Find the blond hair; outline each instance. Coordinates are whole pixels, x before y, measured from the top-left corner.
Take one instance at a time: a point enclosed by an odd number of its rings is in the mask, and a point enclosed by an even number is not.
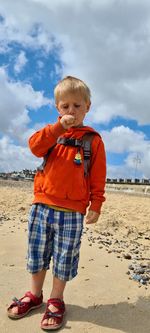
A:
[[[64,94],[69,93],[80,93],[83,97],[86,102],[90,102],[91,94],[90,90],[86,84],[81,80],[77,78],[70,76],[66,76],[65,78],[60,81],[59,81],[54,90],[55,103],[57,104],[60,99]]]

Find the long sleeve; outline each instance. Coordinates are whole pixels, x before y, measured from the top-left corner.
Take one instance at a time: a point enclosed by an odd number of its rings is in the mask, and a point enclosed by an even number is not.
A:
[[[58,137],[66,132],[66,131],[61,124],[59,120],[58,122],[52,125],[48,124],[47,126],[40,130],[34,133],[29,139],[29,146],[31,151],[35,156],[40,157],[44,157],[47,152],[56,142]]]

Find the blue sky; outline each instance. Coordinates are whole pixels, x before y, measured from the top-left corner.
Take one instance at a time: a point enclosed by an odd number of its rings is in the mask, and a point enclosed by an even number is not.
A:
[[[0,5],[0,112],[1,119],[0,124],[0,172],[5,171],[21,170],[25,168],[34,169],[39,165],[39,160],[30,153],[27,143],[29,137],[33,132],[49,123],[54,123],[57,119],[57,113],[54,106],[53,90],[59,79],[67,75],[72,75],[80,78],[85,81],[91,90],[92,96],[92,106],[90,112],[85,119],[85,123],[93,127],[101,133],[106,147],[107,159],[107,177],[114,178],[132,178],[130,177],[150,178],[150,95],[149,91],[150,83],[150,5],[148,0],[138,1],[105,0],[100,1],[96,0],[91,1],[79,0],[72,2],[68,0],[58,0],[54,2],[47,0],[27,0],[21,1],[1,0]]]

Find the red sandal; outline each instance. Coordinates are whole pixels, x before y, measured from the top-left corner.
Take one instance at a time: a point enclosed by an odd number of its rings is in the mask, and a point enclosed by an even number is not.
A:
[[[63,323],[64,316],[65,312],[65,303],[61,300],[57,298],[51,298],[47,301],[47,305],[46,310],[41,322],[41,328],[45,330],[54,330],[59,328],[62,327]],[[49,319],[51,318],[55,318],[56,323],[54,324],[42,324],[45,319]],[[54,306],[59,310],[55,312],[50,311],[49,308],[50,304]]]
[[[42,306],[43,302],[43,296],[42,292],[40,297],[38,297],[35,295],[34,295],[29,291],[25,293],[25,294],[22,298],[18,299],[15,297],[14,296],[13,301],[14,301],[7,310],[8,317],[15,319],[18,319],[23,317],[27,315],[31,310],[36,309]],[[16,314],[12,313],[10,310],[14,307],[18,306],[18,313]],[[29,297],[30,299],[30,301],[29,302],[25,302],[22,300],[26,297]]]

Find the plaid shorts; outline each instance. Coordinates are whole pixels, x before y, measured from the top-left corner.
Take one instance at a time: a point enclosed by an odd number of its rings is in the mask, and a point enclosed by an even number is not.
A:
[[[28,234],[28,255],[27,270],[31,273],[35,273],[45,269],[45,270],[49,269],[49,264],[52,256],[53,258],[53,275],[57,277],[62,280],[66,281],[70,280],[77,275],[78,264],[79,258],[79,251],[81,242],[81,238],[83,227],[83,214],[76,212],[68,212],[58,211],[48,207],[47,205],[41,204],[33,204],[29,215]]]

